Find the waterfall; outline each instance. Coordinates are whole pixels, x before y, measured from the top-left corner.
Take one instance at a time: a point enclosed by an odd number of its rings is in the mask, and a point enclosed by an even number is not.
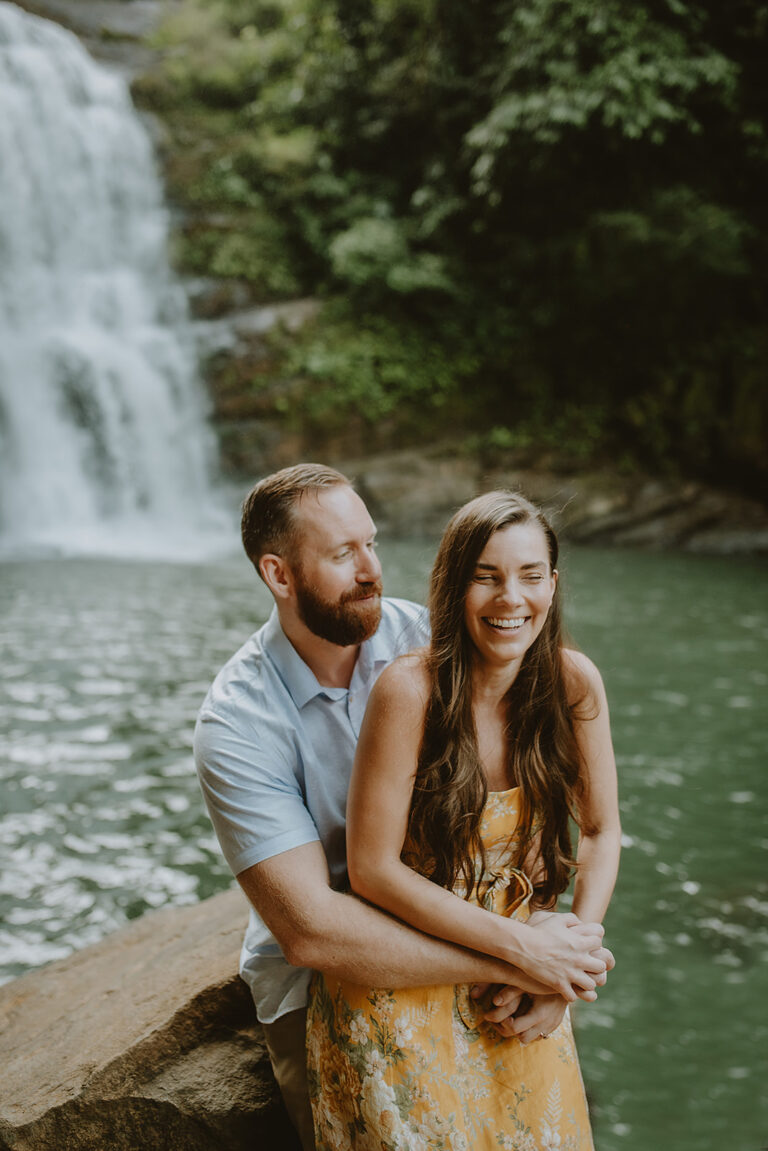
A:
[[[206,512],[215,513],[210,477],[214,454],[183,291],[170,274],[167,259],[168,222],[150,139],[131,102],[125,80],[95,63],[72,33],[0,1],[0,546],[4,552],[31,548],[125,553],[174,549],[206,529]]]

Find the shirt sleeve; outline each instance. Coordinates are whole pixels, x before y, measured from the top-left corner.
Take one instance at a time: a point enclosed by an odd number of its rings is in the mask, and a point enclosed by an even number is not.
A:
[[[393,626],[394,632],[392,658],[428,644],[430,640],[430,622],[427,608],[411,601],[395,599],[390,601],[394,612]]]
[[[320,839],[316,825],[306,806],[296,774],[285,753],[266,731],[260,734],[236,717],[203,710],[196,725],[194,741],[195,760],[203,796],[225,859],[235,876],[255,864],[288,850]]]

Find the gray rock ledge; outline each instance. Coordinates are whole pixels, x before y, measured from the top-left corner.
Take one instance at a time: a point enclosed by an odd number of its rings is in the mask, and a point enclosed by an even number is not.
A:
[[[0,987],[0,1151],[292,1151],[297,1146],[277,1092],[248,990],[237,974],[237,961],[247,914],[245,899],[237,888],[195,905],[149,914],[96,944]]]
[[[660,551],[676,549],[701,554],[765,556],[768,552],[768,508],[762,503],[691,480],[634,475],[623,476],[609,470],[555,470],[510,455],[508,461],[490,466],[453,444],[439,443],[424,446],[331,461],[354,480],[381,528],[398,537],[439,536],[447,520],[459,506],[477,494],[497,487],[520,490],[545,510],[564,540],[599,546],[614,546]]]

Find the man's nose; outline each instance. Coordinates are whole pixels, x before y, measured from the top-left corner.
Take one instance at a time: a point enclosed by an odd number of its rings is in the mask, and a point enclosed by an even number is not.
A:
[[[366,549],[363,553],[357,569],[356,578],[358,582],[363,583],[374,582],[381,577],[382,568],[376,551]]]

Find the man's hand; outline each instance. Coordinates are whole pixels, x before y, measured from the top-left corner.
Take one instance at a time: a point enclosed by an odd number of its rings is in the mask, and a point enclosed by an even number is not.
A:
[[[471,990],[472,999],[478,1000],[489,994],[490,1006],[484,1016],[504,1037],[517,1036],[525,1043],[550,1034],[561,1022],[567,1001],[561,994],[526,993],[518,986],[483,983],[474,985]],[[615,967],[614,955],[601,945],[591,954],[604,963],[604,971],[593,974],[596,986],[604,986],[607,980],[607,972]],[[588,938],[593,937],[595,925],[581,923],[573,914],[556,917],[563,920],[571,931],[578,932]],[[532,914],[527,923],[534,926],[549,924],[556,913],[537,911]],[[589,1003],[597,998],[596,991],[573,986],[572,992]]]

